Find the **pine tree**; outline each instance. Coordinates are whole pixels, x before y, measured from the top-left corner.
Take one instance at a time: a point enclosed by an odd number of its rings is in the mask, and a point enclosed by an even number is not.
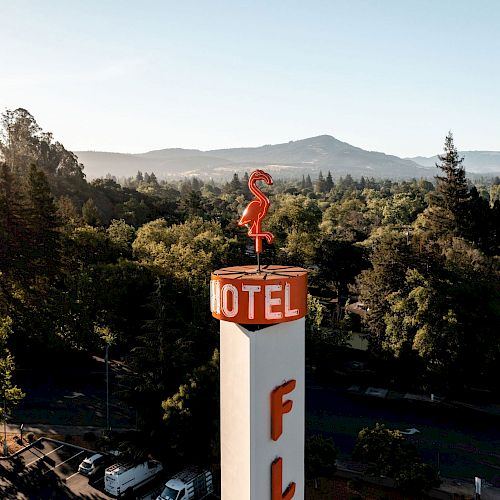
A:
[[[326,192],[330,192],[333,189],[334,185],[334,184],[331,173],[329,170],[326,178],[325,185],[325,190]]]
[[[306,182],[305,187],[309,189],[312,189],[313,187],[312,181],[310,175],[308,174],[306,178]]]
[[[452,132],[449,132],[445,139],[444,154],[438,156],[440,162],[435,165],[445,174],[441,176],[436,176],[436,194],[433,201],[439,207],[449,211],[452,215],[454,219],[454,227],[450,229],[454,232],[460,233],[465,226],[466,208],[466,203],[470,200],[463,162],[464,158],[459,156],[458,152],[454,144]]]
[[[193,177],[191,182],[192,188],[192,190],[196,192],[201,190],[201,186],[200,182],[197,177]]]
[[[239,177],[237,173],[234,173],[234,174],[229,187],[231,192],[235,193],[239,193],[241,190],[241,183],[239,179]]]
[[[154,172],[151,172],[149,180],[149,183],[154,186],[159,186],[159,184],[156,176]]]
[[[17,185],[16,180],[9,167],[6,163],[0,163],[0,272],[6,272],[18,275],[27,272],[27,257],[24,249],[25,245],[29,245],[31,238],[29,237],[26,220],[26,216],[23,204],[23,197]]]
[[[68,226],[76,226],[81,222],[81,218],[78,210],[72,200],[69,196],[64,195],[59,198],[56,203],[57,207],[57,214],[62,223]]]
[[[245,171],[243,178],[242,184],[242,188],[245,199],[249,200],[253,196],[250,191],[249,188],[248,184],[249,182],[249,176],[248,172]]]
[[[471,215],[469,211],[474,207],[470,206],[471,198],[468,188],[463,165],[463,159],[459,155],[453,141],[453,137],[450,131],[445,140],[444,154],[438,156],[440,163],[436,163],[436,167],[440,169],[444,175],[436,176],[436,190],[430,194],[430,206],[424,213],[422,225],[425,229],[425,240],[449,239],[454,236],[470,238]]]
[[[325,184],[325,180],[322,171],[320,171],[316,182],[315,189],[316,192],[321,193],[325,192],[326,188]]]
[[[32,164],[29,171],[28,200],[28,221],[32,239],[31,246],[31,251],[34,262],[39,264],[44,271],[42,274],[53,273],[58,264],[60,253],[60,234],[59,230],[60,222],[57,212],[57,208],[51,192],[47,177],[44,172]]]
[[[306,176],[302,175],[302,179],[300,184],[300,188],[303,189],[305,189],[306,185],[305,177]]]

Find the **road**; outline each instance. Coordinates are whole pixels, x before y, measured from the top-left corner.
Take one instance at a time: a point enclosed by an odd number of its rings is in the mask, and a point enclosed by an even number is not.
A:
[[[349,460],[358,433],[362,428],[374,426],[376,422],[384,423],[390,428],[402,430],[415,428],[420,432],[406,437],[420,448],[424,460],[435,466],[439,465],[442,476],[464,479],[472,478],[476,475],[484,478],[492,484],[500,484],[500,420],[496,417],[453,410],[441,406],[415,402],[374,398],[352,395],[343,389],[314,387],[308,387],[306,393],[306,427],[309,434],[319,433],[333,437],[342,459]]]

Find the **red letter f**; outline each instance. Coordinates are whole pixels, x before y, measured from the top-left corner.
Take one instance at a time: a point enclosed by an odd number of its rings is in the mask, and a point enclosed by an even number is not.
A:
[[[296,386],[296,380],[290,380],[273,390],[271,394],[271,436],[274,441],[277,441],[283,432],[283,414],[291,412],[294,403],[290,400],[283,401],[283,396],[293,391]]]

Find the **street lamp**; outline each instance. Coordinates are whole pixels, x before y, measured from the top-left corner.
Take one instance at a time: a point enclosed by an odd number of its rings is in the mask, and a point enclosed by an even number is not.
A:
[[[110,424],[109,401],[109,348],[114,342],[116,337],[114,333],[106,326],[102,326],[94,325],[95,332],[101,337],[105,344],[105,360],[106,382],[106,431],[110,431]]]
[[[7,417],[6,408],[6,397],[4,392],[3,397],[3,417],[4,437],[4,456],[8,455],[7,437],[6,428],[6,421]]]
[[[109,347],[109,343],[106,344],[105,355],[106,377],[106,430],[109,431],[110,429],[109,408],[109,368],[108,363],[109,359],[108,355]]]

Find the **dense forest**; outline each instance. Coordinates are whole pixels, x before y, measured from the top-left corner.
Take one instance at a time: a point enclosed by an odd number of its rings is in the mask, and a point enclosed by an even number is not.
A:
[[[74,364],[84,357],[102,353],[107,344],[128,369],[120,396],[138,415],[139,438],[129,448],[137,455],[153,452],[185,462],[204,456],[215,461],[218,445],[218,327],[208,308],[208,283],[212,269],[255,261],[245,230],[237,226],[238,217],[251,196],[246,184],[248,173],[222,184],[193,178],[170,181],[158,180],[154,173],[141,172],[119,184],[110,176],[89,182],[77,157],[39,127],[27,110],[18,109],[2,115],[0,143],[0,390],[9,413],[25,395],[16,380],[16,368],[50,365],[50,360],[65,359]],[[369,334],[369,359],[390,385],[448,394],[471,389],[497,390],[500,373],[500,178],[470,183],[450,133],[446,138],[436,179],[398,182],[369,178],[336,177],[330,172],[293,181],[276,179],[272,188],[265,187],[272,206],[264,226],[276,236],[274,245],[265,248],[264,262],[298,264],[310,269],[310,307],[307,325],[307,364],[328,384],[331,361],[343,353],[352,330]],[[359,301],[366,312],[361,320],[345,306]]]

